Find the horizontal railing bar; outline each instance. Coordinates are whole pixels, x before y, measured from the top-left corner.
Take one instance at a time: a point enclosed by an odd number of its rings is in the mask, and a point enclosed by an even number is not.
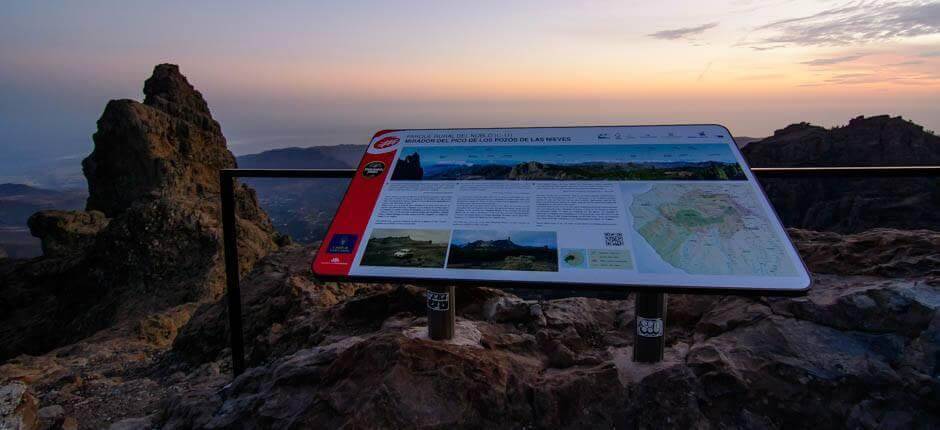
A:
[[[353,178],[357,169],[221,169],[222,174],[232,178],[307,178]]]
[[[926,166],[917,165],[913,166],[840,166],[808,167],[754,167],[750,170],[756,175],[760,177],[829,176],[864,176],[887,177],[922,176],[940,176],[940,166]]]
[[[819,167],[757,167],[751,168],[752,172],[759,177],[838,176],[908,177],[925,176],[940,176],[940,166],[916,166],[841,166]],[[354,177],[357,169],[221,169],[222,174],[231,178],[332,178],[337,179]]]

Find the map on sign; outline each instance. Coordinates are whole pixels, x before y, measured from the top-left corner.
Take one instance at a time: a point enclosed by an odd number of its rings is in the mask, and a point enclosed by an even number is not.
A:
[[[773,226],[757,204],[757,199],[748,184],[718,184],[711,186],[680,184],[655,184],[640,188],[631,184],[622,186],[633,199],[628,209],[633,219],[633,231],[637,233],[636,241],[643,242],[653,250],[652,254],[643,254],[642,267],[647,271],[677,269],[689,274],[722,275],[794,276],[796,268],[785,252],[785,243],[773,234]]]
[[[673,287],[794,291],[807,289],[810,283],[806,269],[726,129],[721,126],[673,126],[420,130],[383,131],[375,135],[312,266],[320,276],[382,280],[401,278],[458,281],[500,281],[545,284]]]

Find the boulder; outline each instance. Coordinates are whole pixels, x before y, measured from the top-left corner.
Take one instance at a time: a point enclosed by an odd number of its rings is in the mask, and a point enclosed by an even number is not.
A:
[[[39,428],[39,423],[38,402],[35,396],[30,392],[25,384],[19,381],[15,381],[6,385],[0,386],[0,429],[19,430],[33,430]]]
[[[33,236],[41,239],[43,254],[48,257],[59,257],[71,255],[82,255],[94,242],[96,237],[108,224],[109,220],[99,211],[72,211],[46,210],[35,213],[29,218],[28,225]]]

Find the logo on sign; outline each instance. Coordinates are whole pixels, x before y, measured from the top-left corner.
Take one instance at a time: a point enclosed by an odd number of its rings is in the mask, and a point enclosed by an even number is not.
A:
[[[351,234],[337,234],[332,237],[329,243],[327,251],[328,253],[337,254],[348,254],[353,252],[353,248],[356,242],[357,235]]]
[[[362,172],[362,176],[366,178],[372,178],[377,176],[383,173],[385,169],[385,163],[378,161],[374,161],[369,163],[364,166]]]
[[[394,136],[390,136],[379,140],[373,146],[374,148],[379,150],[389,148],[396,145],[400,142],[399,138]]]
[[[659,318],[652,318],[650,319],[637,316],[637,335],[644,337],[663,337],[663,321]]]
[[[429,310],[440,311],[447,311],[449,308],[449,293],[444,293],[427,291],[427,305]]]

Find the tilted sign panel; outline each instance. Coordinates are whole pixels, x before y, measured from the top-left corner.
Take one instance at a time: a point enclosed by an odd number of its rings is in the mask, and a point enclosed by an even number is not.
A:
[[[424,279],[517,282],[521,285],[631,286],[797,291],[809,288],[810,277],[783,228],[726,129],[716,125],[545,128],[416,130],[383,131],[374,136],[315,260],[314,271],[321,276],[366,279]]]

